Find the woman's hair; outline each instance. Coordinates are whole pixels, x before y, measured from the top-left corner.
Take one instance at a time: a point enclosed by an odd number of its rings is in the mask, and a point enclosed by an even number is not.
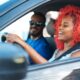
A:
[[[59,26],[61,23],[62,19],[66,16],[71,16],[72,17],[74,22],[72,23],[74,23],[73,34],[73,39],[71,43],[72,47],[73,46],[77,43],[80,42],[80,8],[76,6],[71,5],[67,5],[66,7],[60,9],[60,13],[58,18],[55,24],[56,34],[55,40],[56,42],[57,48],[60,50],[64,49],[64,42],[60,41],[58,38],[58,30]]]

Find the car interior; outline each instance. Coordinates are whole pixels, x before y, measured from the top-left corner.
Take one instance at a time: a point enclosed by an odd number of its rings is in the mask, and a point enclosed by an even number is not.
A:
[[[56,48],[56,45],[54,39],[54,25],[53,27],[54,22],[53,24],[54,20],[52,19],[51,18],[48,24],[47,23],[46,29],[48,33],[50,36],[46,37],[48,36],[45,37],[48,43],[52,46],[53,50],[53,54]]]
[[[61,78],[57,79],[59,78],[55,78],[55,76],[53,78],[53,74],[54,75],[56,74],[54,72],[56,71],[52,70],[50,69],[52,69],[50,65],[49,67],[50,64],[48,63],[48,64],[39,65],[35,65],[32,67],[31,65],[29,71],[32,73],[27,75],[30,76],[28,75],[32,75],[33,77],[29,78],[31,77],[27,78],[29,79],[33,79],[32,78],[35,80],[37,79],[46,80],[62,80],[62,78],[60,79]],[[73,0],[65,0],[67,1],[61,0],[51,0],[51,1],[34,9],[35,13],[37,11],[43,12],[41,13],[45,14],[49,11],[54,11],[52,10],[57,11],[58,11],[58,10],[66,5],[75,5],[79,6],[79,4],[80,0],[74,1],[76,0],[71,1]],[[45,37],[46,39],[53,48],[56,47],[54,40],[53,34],[54,36],[53,32],[54,34],[54,30],[53,27],[54,27],[53,23],[53,19],[52,18],[46,27],[48,34],[50,34],[50,37]],[[37,74],[37,72],[39,76],[40,75],[41,76],[36,77],[35,78],[34,76],[36,76],[32,74]],[[53,64],[52,66],[53,68],[54,64],[56,62],[52,62],[54,63],[50,63]],[[48,67],[50,72],[51,71],[50,75],[49,72],[46,71],[48,71]],[[41,75],[39,73],[40,73],[43,72],[43,74]],[[71,60],[70,58],[69,62]],[[64,60],[67,61],[69,60]],[[56,68],[58,69],[57,66]],[[65,68],[68,69],[70,68]],[[57,63],[59,63],[58,61]],[[39,67],[40,65],[40,69]],[[41,71],[39,72],[37,71]],[[52,72],[52,76],[51,75]],[[33,70],[33,73],[32,72]]]
[[[0,7],[0,31],[7,27],[9,25],[28,13],[33,11],[34,12],[41,12],[45,15],[48,13],[46,12],[53,11],[60,11],[58,10],[66,5],[75,5],[80,6],[80,0],[20,0],[20,2],[18,2],[17,0],[13,0],[14,3],[17,1],[17,2],[16,5],[12,6],[11,8],[11,5],[7,11],[3,6],[4,10],[3,11]],[[59,61],[55,62],[57,61],[50,63],[46,63],[41,65],[39,64],[31,66],[28,66],[27,71],[26,77],[25,77],[21,80],[61,80],[71,72],[73,71],[71,70],[78,69],[80,68],[80,58],[76,58],[74,59],[70,59],[62,61]],[[53,48],[54,52],[56,48],[56,47],[54,39],[54,24],[53,26],[54,22],[53,24],[54,20],[52,19],[51,18],[49,22],[46,26],[46,29],[48,33],[51,36],[45,36],[45,37],[48,42]],[[12,45],[5,44],[4,43],[5,39],[4,41],[5,38],[3,38],[3,42],[1,43],[0,43],[3,48],[4,48],[5,45],[5,49],[6,48],[4,51],[8,48],[9,51],[9,48],[13,48],[16,44],[14,46]],[[21,51],[25,53],[23,49],[18,45],[14,48],[20,50],[19,52]],[[1,52],[3,53],[2,50]],[[26,66],[21,66],[24,67]],[[4,46],[2,45],[4,44]],[[65,74],[62,74],[63,73]]]

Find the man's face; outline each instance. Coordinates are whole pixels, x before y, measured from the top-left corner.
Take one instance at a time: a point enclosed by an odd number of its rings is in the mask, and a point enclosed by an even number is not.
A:
[[[30,23],[30,35],[35,36],[33,37],[37,37],[41,35],[43,31],[44,25],[43,18],[39,16],[33,15],[35,16],[32,16]]]

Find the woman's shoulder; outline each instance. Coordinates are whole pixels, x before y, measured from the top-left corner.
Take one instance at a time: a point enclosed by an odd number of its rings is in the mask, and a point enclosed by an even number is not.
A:
[[[80,57],[80,43],[77,43],[74,47],[72,52],[71,57]]]
[[[71,54],[71,57],[80,57],[80,50],[78,51],[74,52],[76,53]]]

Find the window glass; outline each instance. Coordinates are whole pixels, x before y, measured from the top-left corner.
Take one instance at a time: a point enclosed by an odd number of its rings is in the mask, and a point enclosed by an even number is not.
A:
[[[31,12],[27,14],[22,17],[16,21],[12,23],[12,24],[8,26],[0,32],[2,34],[6,32],[9,33],[13,33],[19,35],[22,39],[26,40],[28,36],[29,30],[29,26],[30,28],[29,22],[31,18],[31,17],[34,12]]]

